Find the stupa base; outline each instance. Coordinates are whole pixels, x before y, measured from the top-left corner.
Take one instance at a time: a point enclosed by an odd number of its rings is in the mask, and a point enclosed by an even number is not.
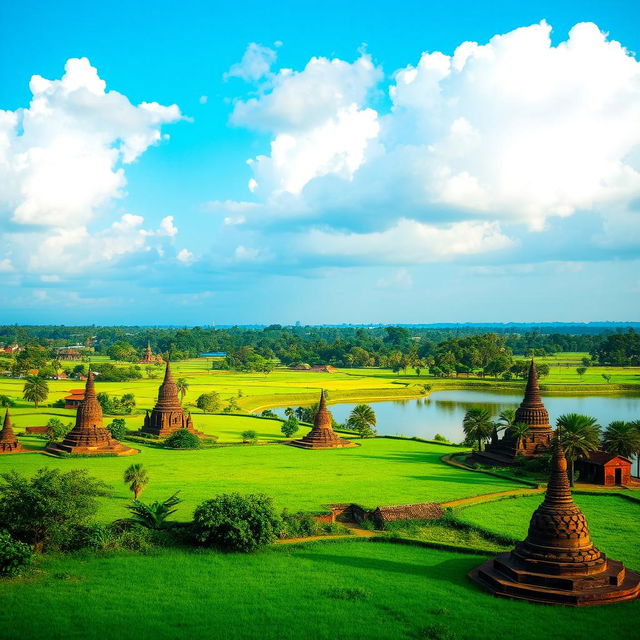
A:
[[[25,449],[19,444],[16,446],[12,446],[0,447],[0,455],[6,455],[10,454],[25,453],[29,451]]]
[[[162,440],[168,437],[174,433],[183,430],[181,426],[181,428],[176,429],[158,430],[160,431],[148,430],[146,431],[141,429],[137,432],[140,436],[147,437],[153,437]],[[191,433],[201,438],[208,435],[204,433],[193,429],[186,429]]]
[[[469,573],[469,577],[495,596],[546,604],[556,604],[570,606],[592,606],[636,599],[640,597],[640,574],[626,569],[620,561],[608,560],[606,569],[594,575],[574,576],[551,575],[531,572],[514,562],[510,552],[505,552],[477,567]]]
[[[290,446],[312,450],[319,450],[334,449],[358,447],[360,445],[345,439],[338,438],[337,440],[328,442],[309,442],[302,439],[293,441],[286,443]]]
[[[97,455],[129,456],[138,454],[139,450],[128,447],[120,443],[112,446],[72,446],[59,443],[54,443],[46,447],[46,451],[59,455],[80,455],[84,456]]]

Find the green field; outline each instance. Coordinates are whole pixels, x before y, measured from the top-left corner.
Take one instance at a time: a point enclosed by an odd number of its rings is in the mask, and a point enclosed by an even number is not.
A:
[[[150,484],[143,494],[143,500],[164,499],[179,489],[185,501],[176,517],[189,521],[193,508],[200,502],[224,491],[263,492],[273,497],[279,507],[321,513],[329,503],[353,502],[369,507],[381,505],[435,501],[439,502],[516,488],[519,484],[491,476],[458,469],[441,463],[440,456],[461,449],[440,445],[404,440],[377,438],[363,440],[361,447],[339,450],[309,451],[283,445],[245,446],[241,445],[191,451],[174,451],[138,445],[142,453],[134,458],[117,458],[111,457],[64,459],[36,454],[0,456],[0,473],[13,468],[28,474],[43,466],[65,469],[84,468],[113,487],[113,497],[102,499],[101,520],[111,520],[126,515],[125,507],[131,495],[122,481],[123,470],[134,461],[143,463],[150,473]]]
[[[640,570],[640,548],[637,543],[640,520],[640,504],[615,496],[604,496],[574,494],[575,501],[585,513],[594,543],[603,551],[615,559],[623,560],[630,568]],[[490,531],[520,539],[525,538],[531,515],[542,499],[538,496],[529,496],[473,505],[460,510],[460,518],[464,521]]]
[[[47,555],[39,560],[36,571],[24,580],[0,582],[0,636],[8,638],[199,638],[259,639],[328,638],[419,638],[435,640],[492,640],[502,638],[571,640],[586,636],[603,640],[633,637],[640,614],[640,601],[579,610],[495,599],[467,579],[467,572],[486,558],[387,543],[365,542],[357,540],[274,547],[254,555],[168,550],[146,555],[118,553],[102,554]]]

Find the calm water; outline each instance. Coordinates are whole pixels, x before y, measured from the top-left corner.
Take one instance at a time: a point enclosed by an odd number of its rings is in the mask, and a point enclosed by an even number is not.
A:
[[[463,441],[462,421],[465,413],[470,407],[480,406],[485,407],[496,417],[503,409],[511,407],[516,408],[522,400],[522,394],[479,391],[457,390],[433,392],[429,397],[402,401],[389,401],[370,403],[376,412],[378,434],[416,436],[432,439],[437,432],[454,442]],[[566,397],[553,395],[542,398],[549,413],[552,426],[559,415],[574,412],[596,417],[601,425],[605,426],[613,420],[640,420],[640,395]],[[330,409],[337,421],[341,423],[345,422],[355,403],[330,405]],[[283,408],[273,409],[278,414],[283,416]]]

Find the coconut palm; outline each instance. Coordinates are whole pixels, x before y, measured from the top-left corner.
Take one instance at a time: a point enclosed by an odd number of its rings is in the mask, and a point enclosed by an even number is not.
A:
[[[28,401],[34,403],[35,408],[38,408],[38,403],[47,399],[49,390],[47,382],[42,377],[35,375],[26,376],[23,392],[23,398]]]
[[[180,394],[181,403],[189,388],[189,385],[186,378],[180,377],[182,378],[177,378],[176,383],[177,390]]]
[[[636,475],[639,479],[640,477],[640,451],[637,451],[636,453],[637,471]],[[640,433],[640,420],[636,420],[629,423],[632,427],[634,429],[639,433]]]
[[[507,408],[499,413],[497,424],[497,430],[506,430],[510,428],[515,422],[516,410],[512,408]]]
[[[507,432],[516,442],[516,448],[518,449],[522,446],[522,441],[529,435],[530,431],[529,425],[523,422],[515,422],[508,427]]]
[[[294,416],[295,414],[294,409],[291,407],[287,407],[286,409],[285,407],[284,413],[287,418],[290,418]]]
[[[123,478],[124,482],[129,484],[129,488],[134,494],[134,500],[137,500],[139,495],[148,483],[149,479],[147,471],[140,462],[139,463],[131,464],[127,469],[125,469]]]
[[[478,450],[482,451],[482,442],[490,438],[493,432],[494,428],[490,413],[486,408],[475,407],[468,410],[465,415],[463,421],[463,428],[466,438],[469,440],[478,442]]]
[[[595,418],[575,413],[559,415],[555,425],[560,429],[559,438],[567,459],[570,461],[570,485],[574,486],[574,466],[575,460],[597,450],[599,446],[600,430],[600,426]]]
[[[375,428],[377,421],[375,413],[371,406],[366,404],[358,404],[352,411],[346,423],[349,428],[357,432],[362,437],[374,436],[376,432]]]

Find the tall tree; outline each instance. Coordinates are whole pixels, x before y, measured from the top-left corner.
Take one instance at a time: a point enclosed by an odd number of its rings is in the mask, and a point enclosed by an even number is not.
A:
[[[511,437],[515,439],[517,448],[519,449],[521,445],[523,440],[529,435],[530,431],[529,425],[523,422],[515,422],[508,427],[507,431]]]
[[[23,389],[23,398],[29,402],[33,402],[36,409],[39,403],[44,401],[47,399],[49,390],[48,385],[45,379],[39,376],[32,375],[26,377]]]
[[[466,412],[463,421],[463,429],[467,439],[473,441],[477,441],[478,445],[478,450],[482,451],[482,442],[488,440],[492,435],[494,428],[494,424],[492,420],[491,415],[487,409],[479,407],[473,407]]]
[[[637,471],[636,475],[639,479],[640,477],[640,452],[639,450],[636,454]],[[640,435],[640,420],[634,420],[636,421],[632,421],[629,423]]]
[[[640,432],[633,423],[621,421],[612,421],[604,431],[602,437],[602,446],[605,451],[612,454],[630,458],[640,453]]]
[[[599,446],[600,434],[600,427],[595,418],[580,414],[573,413],[560,415],[556,421],[556,425],[560,430],[560,440],[566,456],[570,463],[570,485],[574,486],[574,479],[575,475],[574,470],[575,460],[581,457],[587,456],[590,452],[597,450]]]
[[[358,433],[362,437],[369,437],[375,435],[376,431],[375,428],[377,421],[375,413],[371,406],[366,404],[358,404],[352,411],[347,421],[347,426]]]
[[[180,395],[181,402],[183,402],[185,396],[189,388],[189,385],[185,377],[181,377],[176,379],[176,386],[178,391]]]

